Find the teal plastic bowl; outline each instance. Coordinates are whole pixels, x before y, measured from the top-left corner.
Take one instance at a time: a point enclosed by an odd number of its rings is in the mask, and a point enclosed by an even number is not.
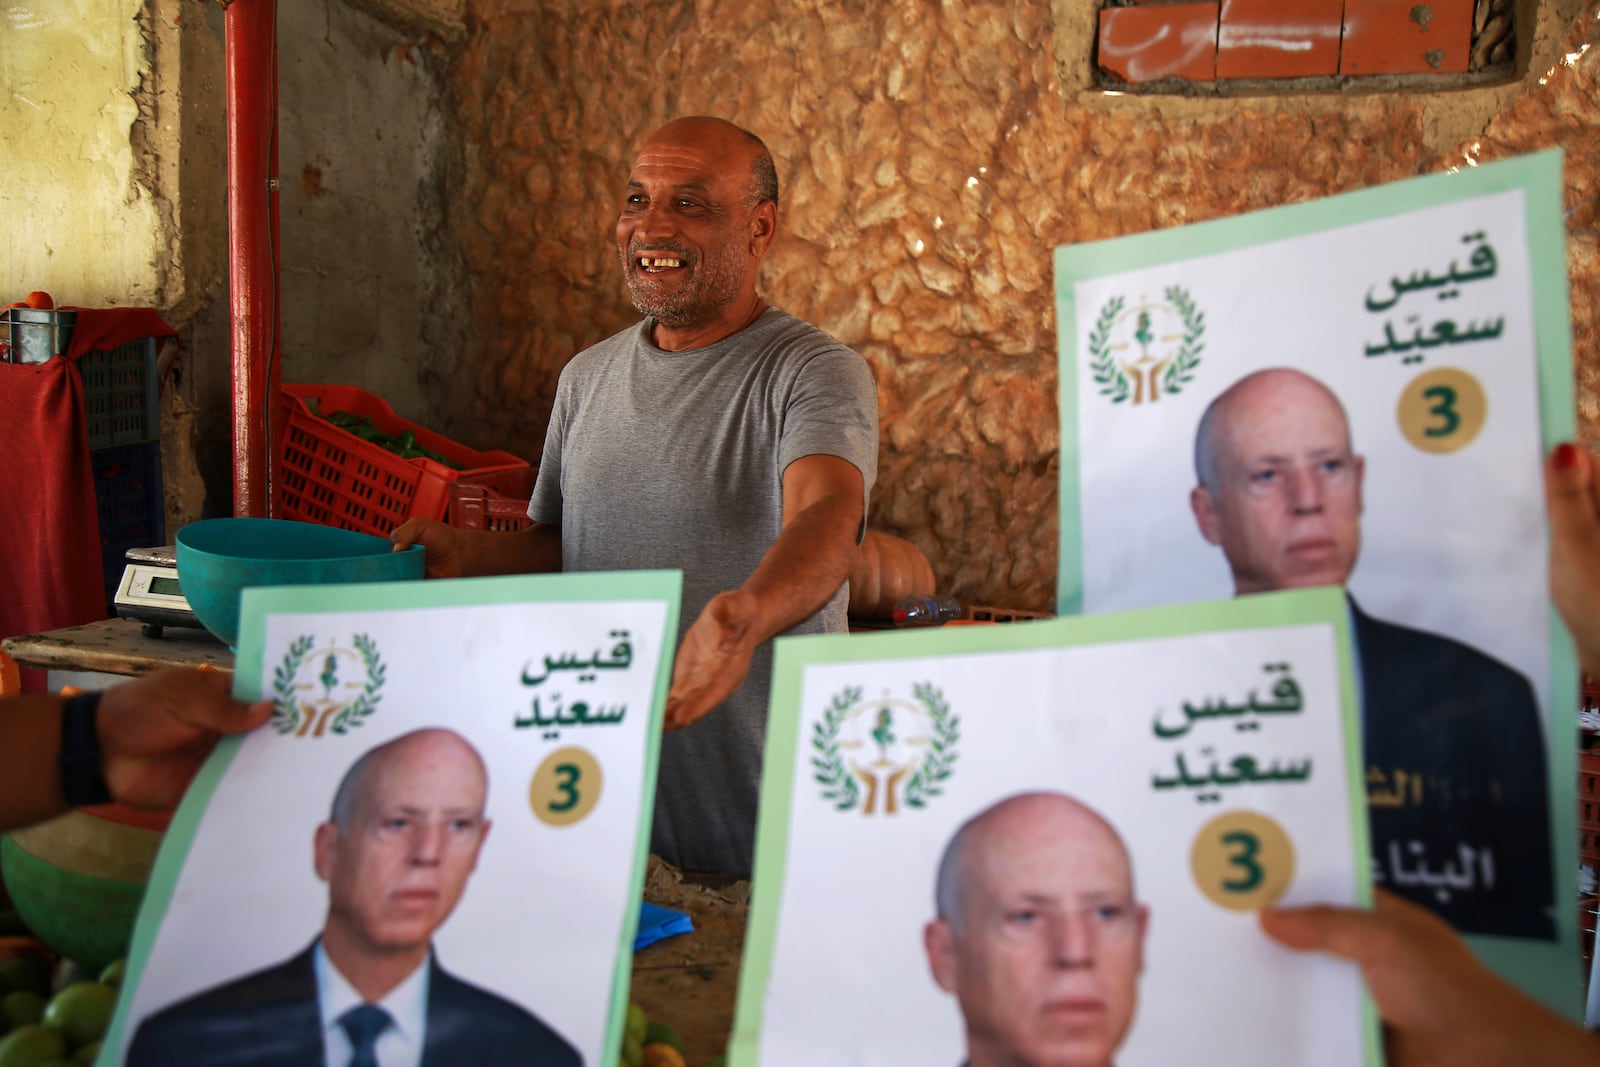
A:
[[[247,587],[332,584],[419,579],[424,575],[424,549],[418,545],[397,553],[386,538],[315,524],[281,519],[225,518],[199,521],[180,527],[175,539],[177,569],[182,594],[203,626],[230,646],[237,646],[241,591]]]

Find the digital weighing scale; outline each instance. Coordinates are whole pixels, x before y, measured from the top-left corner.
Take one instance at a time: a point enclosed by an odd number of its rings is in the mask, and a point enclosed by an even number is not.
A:
[[[175,545],[151,548],[129,548],[125,554],[127,564],[113,601],[114,609],[118,617],[143,623],[142,632],[148,637],[159,638],[165,626],[205,629],[182,594],[176,566]]]

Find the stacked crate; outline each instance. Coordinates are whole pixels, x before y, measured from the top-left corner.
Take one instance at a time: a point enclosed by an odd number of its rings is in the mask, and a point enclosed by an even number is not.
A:
[[[528,461],[504,451],[476,451],[399,416],[382,397],[352,386],[283,383],[281,391],[288,408],[288,421],[279,469],[283,517],[385,537],[408,518],[446,519],[453,489],[464,484],[482,485],[497,491],[522,491],[524,502],[532,484]],[[434,452],[446,462],[424,456],[405,458],[330,421],[327,417],[340,412],[368,420],[372,429],[387,435],[408,435],[415,445]]]
[[[527,513],[537,469],[531,466],[522,471],[507,472],[493,479],[486,479],[479,483],[458,482],[452,485],[445,520],[448,524],[457,528],[499,531],[517,531],[532,525]]]
[[[156,339],[135,340],[111,350],[88,352],[77,361],[84,385],[85,410],[100,531],[102,568],[108,614],[124,568],[127,549],[165,545],[165,508],[162,482]]]

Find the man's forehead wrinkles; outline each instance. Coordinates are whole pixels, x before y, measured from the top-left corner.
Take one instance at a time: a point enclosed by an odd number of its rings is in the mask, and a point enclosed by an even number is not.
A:
[[[630,173],[630,178],[634,180],[653,179],[659,181],[676,175],[681,177],[687,175],[697,178],[711,178],[716,176],[717,169],[701,161],[684,160],[640,159]]]
[[[659,143],[645,147],[636,158],[635,167],[647,165],[670,165],[707,167],[710,153],[705,150],[669,143]]]

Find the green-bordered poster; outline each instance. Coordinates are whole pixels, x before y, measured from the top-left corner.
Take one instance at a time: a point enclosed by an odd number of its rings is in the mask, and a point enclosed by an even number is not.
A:
[[[1579,989],[1571,892],[1576,869],[1573,786],[1576,676],[1569,642],[1549,606],[1541,462],[1546,448],[1574,431],[1560,153],[1549,152],[1199,225],[1055,251],[1062,429],[1060,611],[1096,613],[1310,586],[1337,586],[1347,591],[1362,682],[1365,780],[1371,815],[1373,882],[1436,911],[1465,933],[1493,966],[1561,1011],[1575,1013]]]
[[[1376,1030],[1353,965],[1276,946],[1257,927],[1256,910],[1269,903],[1367,903],[1369,890],[1348,616],[1338,591],[1314,590],[1109,616],[885,634],[783,638],[777,644],[752,901],[730,1057],[731,1067],[920,1067],[974,1063],[1159,1064],[1192,1060],[1267,1067],[1378,1064]]]
[[[383,1063],[592,1065],[618,1062],[646,853],[663,707],[682,581],[676,571],[249,589],[243,595],[235,696],[274,701],[267,726],[221,744],[186,796],[163,845],[136,928],[129,979],[102,1061],[134,1065]]]

